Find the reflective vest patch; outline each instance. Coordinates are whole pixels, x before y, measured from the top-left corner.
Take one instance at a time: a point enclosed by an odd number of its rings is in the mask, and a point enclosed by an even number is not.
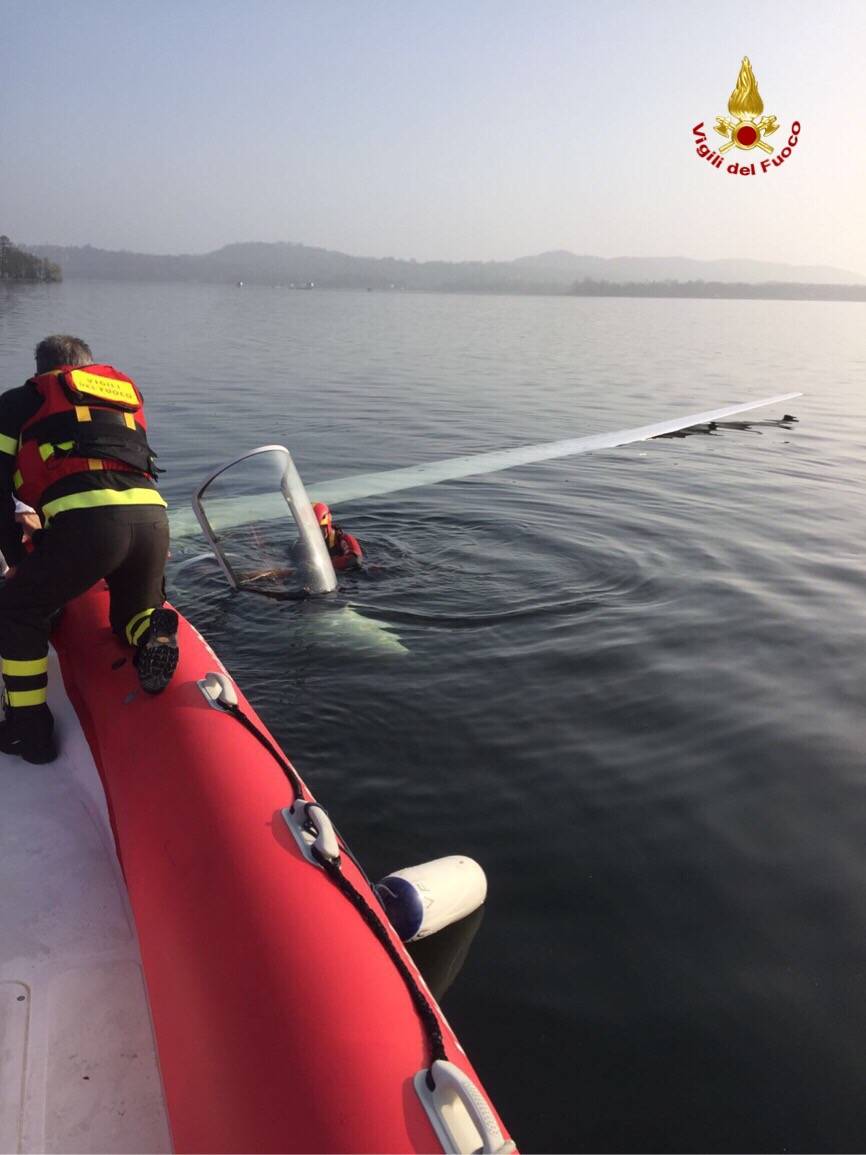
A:
[[[142,408],[142,399],[133,381],[113,370],[114,376],[109,376],[104,373],[95,373],[88,369],[74,368],[63,374],[63,380],[74,401],[104,403],[134,413]]]
[[[107,365],[91,365],[78,368],[66,367],[36,376],[30,380],[42,399],[41,408],[23,424],[20,432],[14,481],[17,494],[26,504],[38,506],[45,491],[60,480],[76,473],[104,469],[153,475],[155,455],[147,442],[146,423],[141,396],[132,380]]]

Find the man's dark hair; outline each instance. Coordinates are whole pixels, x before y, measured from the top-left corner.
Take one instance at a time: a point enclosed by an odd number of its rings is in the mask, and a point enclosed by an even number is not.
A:
[[[65,365],[76,367],[93,364],[93,356],[88,344],[79,338],[67,335],[51,335],[39,342],[35,349],[37,375]]]

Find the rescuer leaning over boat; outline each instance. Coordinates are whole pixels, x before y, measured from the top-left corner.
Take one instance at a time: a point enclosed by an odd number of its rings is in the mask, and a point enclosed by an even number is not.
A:
[[[164,608],[164,570],[170,536],[165,504],[155,485],[155,455],[148,443],[142,398],[133,381],[108,365],[96,364],[87,344],[74,336],[51,336],[36,347],[36,375],[22,386],[0,394],[0,547],[11,569],[0,587],[0,653],[5,686],[4,719],[0,724],[0,750],[39,764],[56,758],[52,716],[47,703],[47,656],[50,615],[105,577],[110,591],[110,623],[115,632],[136,648],[135,661],[143,690],[155,694],[166,687],[177,665],[177,614]],[[45,527],[33,535],[33,549],[24,549],[13,497],[37,509]]]

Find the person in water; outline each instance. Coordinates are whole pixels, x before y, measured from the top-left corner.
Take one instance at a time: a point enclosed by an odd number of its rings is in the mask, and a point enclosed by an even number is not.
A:
[[[313,511],[321,528],[335,571],[339,572],[360,568],[363,558],[363,553],[358,540],[333,522],[329,507],[325,503],[317,502],[313,504]]]
[[[135,663],[143,690],[153,694],[165,689],[177,665],[177,613],[164,607],[164,570],[170,537],[165,503],[156,486],[155,454],[148,443],[142,398],[133,380],[106,364],[96,364],[87,343],[76,337],[58,335],[45,338],[36,348],[36,374],[23,385],[0,394],[0,548],[11,568],[0,588],[0,653],[4,683],[4,718],[0,725],[0,750],[34,763],[51,762],[56,756],[52,715],[47,703],[49,619],[65,604],[105,577],[110,591],[110,623],[115,632],[136,648]],[[32,534],[33,550],[24,550],[21,524],[16,519],[15,498],[34,509],[45,526]]]

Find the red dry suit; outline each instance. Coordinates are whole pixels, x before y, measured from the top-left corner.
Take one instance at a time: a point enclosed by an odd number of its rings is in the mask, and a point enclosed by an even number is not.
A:
[[[334,544],[328,544],[329,553],[336,572],[359,568],[363,557],[361,546],[355,537],[334,524],[333,529]]]

